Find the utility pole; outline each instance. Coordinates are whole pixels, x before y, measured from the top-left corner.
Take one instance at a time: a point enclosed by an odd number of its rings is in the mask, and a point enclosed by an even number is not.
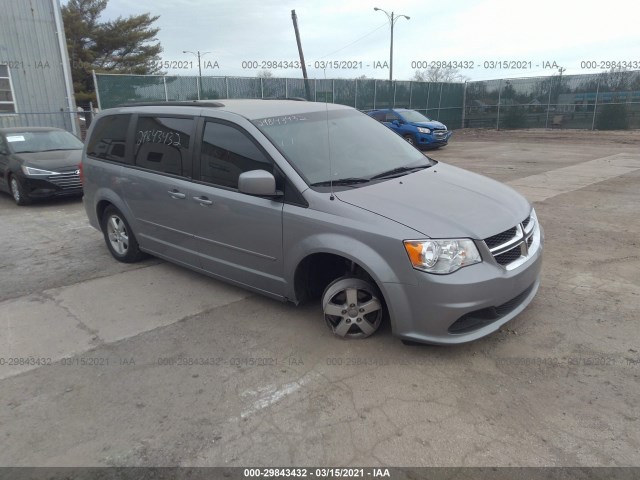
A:
[[[302,68],[303,76],[304,80],[306,97],[309,102],[311,100],[310,89],[304,57],[297,22],[297,16],[295,10],[291,10],[291,15],[294,28],[299,55]]]
[[[202,53],[198,50],[197,52],[187,51],[183,51],[183,53],[189,53],[197,56],[198,62],[198,69],[199,73],[198,78],[198,99],[200,99],[201,95],[202,71],[201,73],[201,56],[203,56],[212,52],[202,52]]]

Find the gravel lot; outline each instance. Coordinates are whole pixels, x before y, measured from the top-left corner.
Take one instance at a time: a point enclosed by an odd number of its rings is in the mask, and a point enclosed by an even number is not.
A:
[[[455,133],[449,146],[427,155],[509,183],[533,200],[547,239],[541,289],[531,306],[503,330],[474,343],[456,347],[406,346],[391,336],[388,326],[367,341],[344,341],[333,337],[325,326],[318,305],[292,306],[267,299],[152,258],[135,266],[119,264],[110,258],[100,233],[89,227],[79,198],[16,208],[8,195],[0,195],[0,433],[0,465],[7,466],[248,466],[312,465],[317,466],[640,466],[640,255],[640,152],[640,132],[625,133],[549,131],[491,132],[474,130]],[[206,358],[209,365],[191,364]]]

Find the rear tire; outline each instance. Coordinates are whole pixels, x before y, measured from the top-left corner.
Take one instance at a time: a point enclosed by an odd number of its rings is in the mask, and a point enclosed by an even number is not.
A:
[[[345,276],[335,280],[326,287],[322,299],[322,305],[326,323],[335,335],[345,338],[367,338],[376,332],[382,323],[384,309],[381,296],[375,286],[360,277]]]
[[[118,209],[111,205],[106,208],[101,219],[101,226],[107,247],[114,258],[119,261],[125,263],[134,263],[139,261],[146,257],[144,253],[140,251],[138,243],[129,225],[124,216]]]
[[[10,191],[15,203],[19,206],[23,206],[31,203],[30,198],[26,194],[20,183],[16,177],[12,175],[9,181]]]

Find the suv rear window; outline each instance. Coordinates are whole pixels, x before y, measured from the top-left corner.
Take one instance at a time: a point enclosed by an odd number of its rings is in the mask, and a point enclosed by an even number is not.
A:
[[[124,163],[129,163],[126,158],[125,152],[126,152],[125,143],[131,115],[111,115],[99,119],[93,130],[92,135],[87,144],[87,154],[91,156],[107,160]]]
[[[190,171],[189,167],[190,163],[191,141],[194,134],[194,120],[190,118],[182,118],[147,116],[140,116],[137,121],[134,143],[135,145],[134,162],[137,166],[163,173],[181,176],[190,176]]]

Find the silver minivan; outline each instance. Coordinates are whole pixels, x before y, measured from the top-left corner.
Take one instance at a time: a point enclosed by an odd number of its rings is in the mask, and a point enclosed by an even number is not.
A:
[[[456,344],[474,340],[493,332],[524,310],[539,289],[544,233],[529,202],[509,187],[488,178],[430,159],[376,120],[352,108],[340,105],[286,100],[225,100],[218,102],[173,102],[125,106],[103,111],[92,124],[83,153],[84,205],[91,224],[102,232],[111,254],[121,262],[134,262],[150,254],[283,301],[298,303],[319,299],[327,326],[340,338],[363,338],[372,335],[388,317],[394,334],[404,341],[438,344]]]

